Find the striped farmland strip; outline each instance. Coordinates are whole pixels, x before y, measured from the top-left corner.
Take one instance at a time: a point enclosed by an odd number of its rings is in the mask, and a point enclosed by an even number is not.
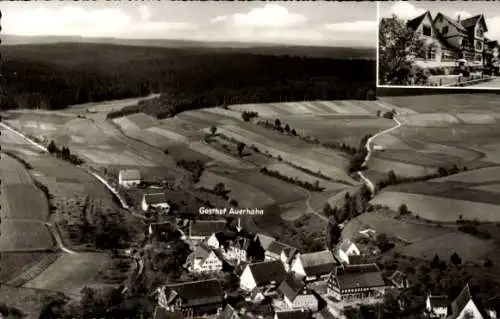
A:
[[[342,106],[344,107],[347,112],[347,113],[356,114],[369,114],[369,113],[366,109],[361,106],[357,105],[355,102],[347,100],[342,100],[344,101],[339,101]]]
[[[183,143],[187,143],[189,140],[188,138],[180,134],[170,131],[164,129],[159,127],[152,127],[147,129],[147,131],[160,135],[174,141]]]
[[[320,105],[329,110],[330,110],[329,112],[344,114],[348,113],[344,108],[335,103],[328,101],[317,101],[316,103]]]
[[[294,113],[305,114],[309,114],[313,112],[307,107],[302,104],[304,103],[294,102],[285,103],[285,105]]]
[[[309,108],[310,111],[317,114],[321,114],[325,113],[325,110],[318,106],[310,102],[303,102],[302,104],[308,108]]]

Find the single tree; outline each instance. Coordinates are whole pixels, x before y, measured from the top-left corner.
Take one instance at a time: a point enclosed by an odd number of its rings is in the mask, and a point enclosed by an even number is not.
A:
[[[398,209],[399,214],[401,215],[405,215],[409,214],[409,210],[406,204],[401,204]]]
[[[459,255],[455,252],[451,255],[450,259],[451,261],[454,265],[458,265],[462,263],[462,261]]]
[[[217,127],[216,125],[212,125],[210,128],[211,135],[214,136],[215,136],[215,135],[217,131]]]
[[[54,141],[52,140],[51,139],[50,143],[49,143],[47,148],[48,152],[52,154],[56,152],[57,151],[57,147]]]
[[[379,43],[378,47],[379,65],[379,84],[390,85],[400,85],[425,84],[427,78],[418,79],[421,83],[415,83],[417,78],[412,62],[413,58],[423,56],[428,48],[420,38],[417,32],[408,27],[404,21],[400,20],[394,15],[390,18],[385,18],[381,19],[379,29]]]
[[[338,243],[341,236],[341,230],[338,224],[332,221],[329,221],[326,232],[327,247],[332,250]]]
[[[239,157],[242,157],[243,153],[243,149],[244,150],[246,145],[245,143],[239,142],[237,145],[237,150]]]
[[[438,268],[441,262],[439,256],[436,254],[435,254],[430,264],[430,267],[434,269]]]
[[[284,130],[287,134],[288,133],[290,132],[290,128],[288,124],[286,124],[284,128]]]
[[[281,123],[282,124],[280,120],[281,119],[276,119],[274,124],[276,129],[281,127]]]
[[[295,129],[293,129],[292,128],[291,133],[293,136],[297,136],[297,133]]]
[[[389,185],[392,185],[397,183],[398,179],[394,171],[392,170],[388,172],[388,178],[387,180]]]
[[[382,116],[381,115],[381,110],[377,110],[376,115],[378,117]]]

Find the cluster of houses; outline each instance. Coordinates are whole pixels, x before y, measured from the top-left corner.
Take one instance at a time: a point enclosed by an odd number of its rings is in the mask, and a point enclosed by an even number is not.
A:
[[[193,250],[185,265],[188,270],[197,274],[214,274],[213,278],[160,287],[157,291],[159,309],[180,312],[184,317],[205,314],[218,314],[218,318],[252,318],[252,312],[230,301],[229,297],[222,287],[223,282],[216,278],[218,273],[226,270],[225,265],[229,265],[233,275],[237,276],[239,283],[237,288],[238,294],[245,297],[243,302],[253,305],[266,303],[276,318],[332,318],[340,315],[345,307],[355,306],[361,303],[379,302],[388,290],[407,287],[404,283],[405,275],[399,271],[386,278],[375,263],[363,262],[361,255],[374,253],[371,249],[362,247],[363,245],[346,239],[341,242],[334,251],[326,250],[309,253],[301,253],[295,248],[264,234],[249,235],[227,230],[226,220],[191,220],[185,239],[191,244]],[[264,255],[257,261],[249,249],[257,244],[262,249]]]

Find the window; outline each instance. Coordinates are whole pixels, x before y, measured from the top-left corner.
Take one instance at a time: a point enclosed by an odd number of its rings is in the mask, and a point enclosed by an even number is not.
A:
[[[431,27],[427,25],[424,25],[423,28],[423,35],[426,36],[431,36],[432,34]]]
[[[475,54],[474,61],[479,62],[483,61],[482,60],[482,56],[479,54],[477,54],[476,56]]]
[[[448,26],[444,26],[442,29],[442,34],[445,35],[447,34],[449,30]]]
[[[477,50],[482,50],[483,48],[482,42],[480,41],[476,41],[476,46],[475,46]]]
[[[479,25],[476,30],[476,35],[479,37],[483,37],[483,31],[481,27]]]

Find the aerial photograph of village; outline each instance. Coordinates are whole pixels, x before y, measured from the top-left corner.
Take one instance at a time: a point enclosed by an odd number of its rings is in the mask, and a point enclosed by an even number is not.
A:
[[[434,2],[229,2],[98,2],[10,2],[1,2],[0,117],[0,318],[53,319],[159,319],[168,318],[255,319],[289,318],[386,319],[398,318],[497,319],[500,307],[500,91],[494,91],[497,75],[500,8],[481,2],[444,5]],[[444,28],[463,41],[484,33],[478,53],[455,48],[442,32]],[[412,48],[401,58],[401,46],[389,35],[400,35]],[[423,56],[413,54],[432,42]]]
[[[497,3],[484,1],[470,2],[458,1],[452,2],[411,1],[407,2],[379,2],[379,42],[378,46],[379,62],[379,85],[493,88],[500,89],[500,61],[499,57],[500,43],[500,7]]]

